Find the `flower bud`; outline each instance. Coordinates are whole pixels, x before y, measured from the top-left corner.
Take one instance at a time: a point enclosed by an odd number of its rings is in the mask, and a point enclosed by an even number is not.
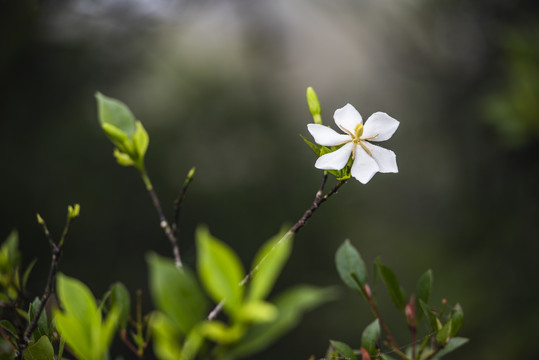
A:
[[[306,96],[309,109],[313,118],[315,124],[322,124],[321,113],[321,109],[319,101],[315,92],[313,88],[312,87],[308,87],[307,89]]]

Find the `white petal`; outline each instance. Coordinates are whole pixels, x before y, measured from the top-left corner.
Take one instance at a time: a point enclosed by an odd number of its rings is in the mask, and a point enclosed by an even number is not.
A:
[[[394,152],[385,148],[371,144],[367,142],[362,142],[371,152],[372,156],[378,165],[380,173],[397,173],[398,169],[396,161],[396,156]]]
[[[351,175],[362,183],[365,184],[379,171],[379,167],[376,161],[360,146],[358,146],[355,155],[355,159],[352,165],[351,170]]]
[[[337,150],[323,155],[316,160],[315,167],[319,169],[330,170],[341,170],[345,166],[349,159],[351,155],[354,144],[352,143],[348,143],[343,146]]]
[[[334,114],[334,118],[335,122],[340,129],[345,129],[354,134],[356,126],[362,123],[362,118],[358,111],[351,104],[347,104],[341,108],[336,110]]]
[[[384,141],[389,139],[394,133],[397,129],[399,125],[399,121],[382,112],[376,112],[369,117],[365,123],[363,133],[361,137],[362,139],[366,139],[374,137],[368,141]]]
[[[349,140],[352,138],[348,135],[340,134],[336,132],[332,129],[326,126],[318,124],[308,124],[308,129],[317,144],[325,146],[334,146],[342,143],[347,140]]]

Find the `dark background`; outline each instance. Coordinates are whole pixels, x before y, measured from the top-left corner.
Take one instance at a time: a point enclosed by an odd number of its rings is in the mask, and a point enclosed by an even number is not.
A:
[[[145,310],[150,312],[145,255],[151,250],[170,257],[170,248],[158,225],[157,216],[135,170],[116,165],[110,144],[98,126],[94,94],[97,90],[126,102],[150,133],[147,167],[168,214],[187,171],[197,165],[197,175],[182,209],[180,244],[184,262],[194,267],[193,231],[199,223],[208,224],[212,233],[234,247],[247,267],[256,249],[286,222],[294,223],[310,204],[322,175],[313,165],[316,159],[297,134],[307,135],[306,124],[311,121],[305,100],[305,87],[314,86],[321,101],[325,124],[332,124],[333,111],[351,102],[365,118],[375,111],[385,111],[402,122],[398,131],[384,146],[396,151],[400,174],[378,174],[365,186],[353,180],[317,212],[297,238],[294,251],[278,283],[277,290],[301,283],[327,286],[341,283],[334,267],[334,251],[348,237],[369,264],[378,256],[396,271],[405,288],[412,290],[418,277],[429,267],[434,271],[434,301],[460,302],[466,314],[461,334],[472,341],[447,359],[535,359],[539,353],[536,342],[539,208],[539,13],[534,1],[387,0],[289,1],[148,1],[140,0],[56,1],[0,0],[0,149],[2,170],[0,188],[0,235],[3,239],[14,228],[19,229],[25,264],[39,257],[30,285],[36,295],[42,292],[49,264],[49,248],[34,218],[39,211],[55,235],[60,236],[67,204],[81,203],[81,218],[72,226],[60,270],[85,282],[100,297],[112,282],[123,281],[133,293],[139,288],[145,292]],[[306,359],[312,354],[322,356],[331,338],[359,347],[362,328],[371,321],[370,311],[360,297],[343,287],[340,299],[308,314],[301,325],[256,359]]]

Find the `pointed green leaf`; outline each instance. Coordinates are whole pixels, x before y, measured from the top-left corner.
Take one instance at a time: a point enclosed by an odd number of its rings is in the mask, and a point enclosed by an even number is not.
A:
[[[424,303],[428,304],[430,299],[432,285],[433,279],[432,272],[430,269],[424,273],[419,279],[416,286],[416,309],[419,309],[420,305],[419,300],[423,301]],[[423,313],[422,311],[417,311],[417,317],[418,322],[421,317]]]
[[[452,326],[451,329],[450,337],[453,338],[458,332],[459,331],[463,321],[463,315],[464,317],[463,311],[461,306],[457,303],[452,310],[450,315],[451,319]]]
[[[446,345],[445,344],[449,341],[452,328],[452,323],[450,319],[439,331],[436,335],[436,339],[438,343]]]
[[[395,306],[399,310],[403,313],[407,302],[406,297],[403,290],[399,284],[397,279],[393,271],[388,267],[379,263],[378,264],[379,272],[382,279]]]
[[[97,92],[95,96],[98,104],[98,114],[99,120],[102,125],[109,124],[114,126],[130,137],[135,133],[136,129],[134,116],[128,107],[124,103],[120,101]]]
[[[198,227],[196,234],[196,238],[198,249],[198,272],[204,286],[208,292],[216,302],[220,302],[224,299],[224,309],[229,315],[236,316],[240,309],[243,299],[244,288],[240,283],[245,275],[240,261],[236,254],[224,243],[213,237],[205,227]]]
[[[434,359],[439,359],[451,352],[462,346],[467,343],[470,339],[460,337],[456,337],[451,339],[450,340],[440,352],[436,355]]]
[[[331,345],[343,356],[347,359],[353,360],[357,360],[357,358],[354,353],[353,349],[345,343],[333,340],[330,340]]]
[[[148,254],[147,259],[149,270],[149,285],[153,301],[156,307],[168,316],[182,334],[188,334],[197,323],[205,318],[207,314],[208,302],[190,269],[185,266],[179,269],[174,265],[173,261],[159,256],[155,254]]]
[[[36,329],[33,334],[35,340],[45,335],[49,336],[49,329],[48,325],[46,312],[42,311],[38,320]],[[34,321],[37,314],[37,311],[41,303],[40,299],[36,297],[29,307],[28,316],[30,322]]]
[[[24,360],[49,360],[54,359],[54,350],[52,344],[47,336],[41,336],[39,340],[26,348],[23,352],[23,356]]]
[[[230,326],[220,321],[206,321],[199,325],[199,329],[202,335],[207,338],[211,340],[220,344],[224,344],[228,345],[237,342],[241,337],[244,333],[245,329],[244,325],[237,324],[237,325]]]
[[[373,355],[377,353],[377,345],[376,345],[380,335],[380,327],[379,320],[377,319],[370,324],[366,327],[362,334],[362,338],[361,340],[362,346],[369,354]]]
[[[122,283],[118,282],[118,283],[113,284],[110,290],[110,296],[109,300],[111,309],[115,308],[119,309],[119,320],[118,318],[120,328],[125,329],[127,325],[127,321],[130,313],[130,296],[128,291],[126,287]]]
[[[22,288],[25,289],[29,276],[30,275],[33,268],[37,262],[37,259],[34,259],[28,266],[25,271],[23,275],[22,282]]]
[[[346,240],[339,248],[336,253],[335,259],[338,272],[341,278],[346,285],[353,289],[363,293],[363,287],[367,282],[367,273],[365,264],[359,253],[351,244],[349,240]],[[359,281],[359,284],[356,282]]]
[[[273,286],[283,267],[291,254],[293,241],[293,234],[288,232],[284,228],[279,233],[264,244],[256,256],[253,265],[253,276],[250,280],[248,298],[250,300],[260,300],[266,298]]]

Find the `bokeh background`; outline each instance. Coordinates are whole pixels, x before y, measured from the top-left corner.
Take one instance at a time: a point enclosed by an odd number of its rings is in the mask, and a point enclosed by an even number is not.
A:
[[[170,256],[170,248],[158,225],[158,218],[135,170],[118,166],[112,156],[112,146],[98,127],[94,94],[97,90],[126,102],[151,135],[146,165],[168,214],[187,171],[195,165],[198,171],[182,210],[180,243],[185,262],[194,267],[193,231],[199,223],[208,224],[212,233],[235,248],[247,266],[259,245],[286,223],[294,223],[310,205],[322,174],[313,166],[315,158],[300,138],[311,119],[305,101],[305,87],[313,85],[321,101],[324,122],[331,125],[334,110],[350,102],[366,117],[376,111],[385,111],[402,122],[398,131],[384,146],[396,151],[400,173],[376,175],[367,186],[353,180],[318,211],[297,238],[293,254],[277,286],[277,291],[301,282],[324,286],[341,284],[334,266],[334,251],[348,237],[370,264],[378,256],[396,271],[405,288],[412,290],[418,277],[429,267],[434,271],[434,301],[460,302],[466,314],[461,334],[472,341],[447,359],[536,359],[539,354],[536,331],[539,315],[537,280],[539,268],[539,13],[536,1],[498,0],[292,0],[177,0],[0,0],[0,136],[1,170],[0,235],[3,239],[14,228],[19,229],[25,264],[39,258],[30,286],[37,295],[42,291],[50,261],[49,248],[34,218],[39,211],[55,235],[60,236],[67,204],[81,203],[83,215],[71,229],[60,270],[85,282],[100,297],[112,282],[123,281],[131,291],[144,290],[145,310],[150,311],[145,256],[150,250]],[[310,355],[323,356],[331,338],[359,346],[362,328],[371,321],[370,312],[361,298],[342,286],[339,299],[308,314],[301,325],[255,359],[307,359]]]

